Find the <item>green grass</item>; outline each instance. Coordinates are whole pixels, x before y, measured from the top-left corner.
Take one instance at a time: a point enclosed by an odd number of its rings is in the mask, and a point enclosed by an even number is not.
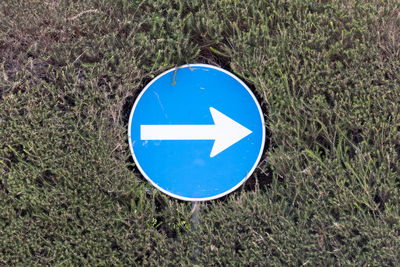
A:
[[[348,265],[365,266],[400,265],[400,3],[396,1],[235,1],[103,0],[79,1],[0,1],[0,265],[187,265],[214,266]],[[191,225],[191,204],[168,197],[157,191],[140,176],[131,159],[127,138],[127,120],[135,98],[146,83],[163,71],[187,63],[205,63],[217,65],[232,71],[253,88],[263,106],[268,132],[267,147],[257,171],[241,189],[219,200],[203,203],[198,230]]]

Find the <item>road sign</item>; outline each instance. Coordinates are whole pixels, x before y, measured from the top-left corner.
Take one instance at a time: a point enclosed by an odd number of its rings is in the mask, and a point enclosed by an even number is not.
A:
[[[253,172],[261,157],[265,140],[265,131],[263,113],[255,97],[248,87],[238,78],[230,72],[214,66],[202,64],[194,64],[168,70],[155,78],[145,87],[136,100],[131,112],[128,127],[128,135],[131,152],[137,167],[147,180],[164,193],[182,200],[197,201],[216,199],[236,190]]]

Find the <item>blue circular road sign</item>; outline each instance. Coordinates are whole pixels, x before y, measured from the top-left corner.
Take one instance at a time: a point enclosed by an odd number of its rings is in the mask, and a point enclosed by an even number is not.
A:
[[[215,199],[223,196],[237,189],[253,172],[261,157],[265,141],[265,130],[263,113],[255,97],[249,88],[237,77],[228,71],[214,66],[202,64],[193,64],[171,69],[159,75],[146,86],[137,98],[131,111],[128,128],[128,135],[131,152],[136,165],[145,178],[161,191],[175,198],[191,201],[199,201]]]

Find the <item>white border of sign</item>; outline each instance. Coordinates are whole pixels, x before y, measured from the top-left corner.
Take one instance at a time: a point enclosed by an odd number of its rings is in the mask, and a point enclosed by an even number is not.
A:
[[[190,201],[206,201],[216,199],[224,196],[234,191],[238,188],[251,176],[258,164],[260,160],[263,153],[265,142],[265,122],[263,113],[258,101],[251,90],[250,90],[246,84],[233,74],[221,68],[212,65],[204,64],[187,64],[179,67],[173,68],[166,71],[162,73],[155,78],[149,83],[144,88],[136,99],[131,111],[129,119],[128,128],[128,138],[130,150],[135,163],[137,167],[143,176],[155,187],[164,193],[168,195],[181,200]],[[262,142],[259,154],[252,168],[248,173],[245,178],[232,188],[224,192],[214,196],[206,198],[189,198],[173,194],[160,187],[151,180],[140,166],[133,150],[131,139],[131,125],[132,121],[133,113],[136,107],[142,96],[149,87],[156,81],[161,77],[168,73],[186,67],[203,67],[215,69],[223,72],[227,74],[239,82],[249,93],[252,97],[258,108],[262,122]]]

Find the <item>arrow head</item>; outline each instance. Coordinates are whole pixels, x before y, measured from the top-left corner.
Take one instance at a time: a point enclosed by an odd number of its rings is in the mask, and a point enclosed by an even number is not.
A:
[[[212,148],[211,152],[210,157],[214,157],[223,151],[253,132],[243,126],[222,113],[210,106],[210,110],[215,126],[215,141]]]

